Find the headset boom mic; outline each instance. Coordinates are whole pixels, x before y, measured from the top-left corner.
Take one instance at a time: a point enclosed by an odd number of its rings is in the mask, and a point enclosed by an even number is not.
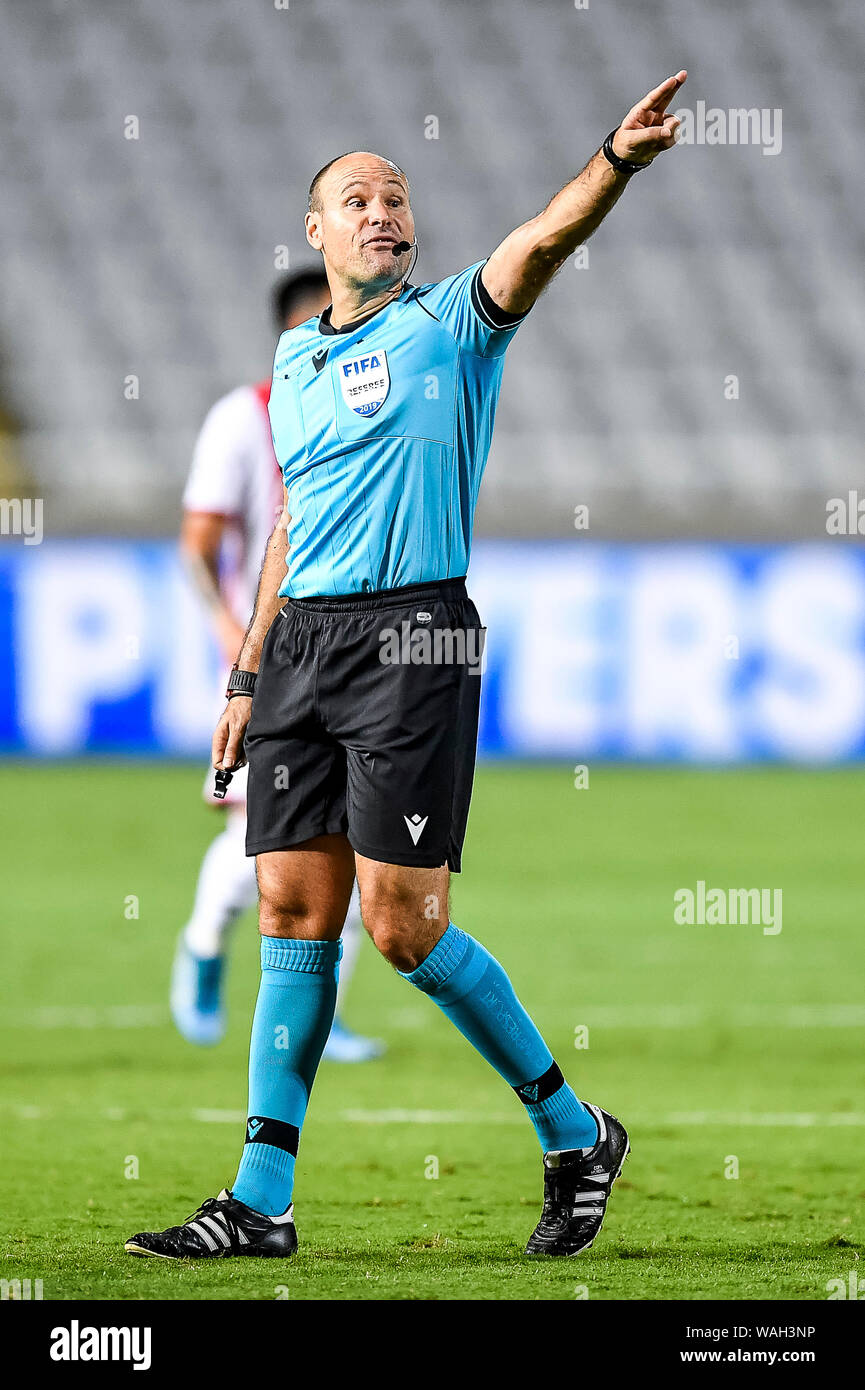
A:
[[[396,256],[404,254],[412,249],[412,245],[406,241],[403,240],[393,245],[392,249],[392,253]]]

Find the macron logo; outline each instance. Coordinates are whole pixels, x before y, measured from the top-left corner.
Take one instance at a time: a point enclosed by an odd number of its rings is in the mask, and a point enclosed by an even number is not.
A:
[[[249,1119],[247,1129],[249,1138],[252,1140],[263,1126],[263,1121],[259,1119]]]
[[[423,832],[428,820],[428,816],[421,818],[419,814],[415,813],[410,819],[407,815],[403,817],[412,839],[414,845],[416,846]]]

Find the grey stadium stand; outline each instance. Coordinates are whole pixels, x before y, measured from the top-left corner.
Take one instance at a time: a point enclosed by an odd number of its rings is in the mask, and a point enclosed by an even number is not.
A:
[[[301,226],[310,172],[347,147],[371,147],[395,158],[410,174],[422,251],[416,279],[436,279],[483,257],[514,224],[530,216],[573,174],[646,88],[682,65],[691,73],[680,105],[783,110],[783,149],[772,157],[755,146],[684,146],[641,175],[589,248],[588,268],[567,264],[509,352],[497,430],[479,516],[480,533],[573,535],[574,506],[589,503],[594,536],[709,535],[760,536],[824,535],[825,502],[861,481],[862,272],[865,231],[859,108],[865,29],[860,0],[596,2],[583,11],[563,0],[435,0],[291,0],[290,9],[239,0],[76,0],[75,4],[6,0],[0,12],[4,78],[0,225],[7,265],[0,314],[0,384],[4,403],[23,420],[22,453],[55,521],[70,530],[172,531],[191,444],[205,409],[230,386],[268,373],[273,344],[266,313],[277,247],[286,246],[293,266],[311,261]],[[139,118],[139,139],[123,138],[128,115]],[[738,377],[739,399],[725,400],[724,381]],[[123,382],[138,377],[139,399],[126,400]]]

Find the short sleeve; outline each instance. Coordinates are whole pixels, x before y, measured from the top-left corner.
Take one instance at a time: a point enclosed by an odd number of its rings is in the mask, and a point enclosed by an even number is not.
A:
[[[191,467],[183,497],[183,508],[188,511],[210,512],[230,516],[242,515],[245,506],[250,440],[254,435],[251,428],[258,408],[251,388],[242,387],[231,392],[216,402],[206,416],[194,448]]]
[[[455,275],[436,283],[420,287],[416,293],[419,303],[451,331],[457,342],[468,351],[481,357],[497,357],[503,355],[526,314],[515,316],[503,311],[493,302],[480,279],[485,261],[471,266]]]

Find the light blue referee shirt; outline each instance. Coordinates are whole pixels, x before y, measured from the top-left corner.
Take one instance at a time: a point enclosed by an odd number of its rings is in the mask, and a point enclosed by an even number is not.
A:
[[[484,261],[440,282],[405,289],[400,297],[347,331],[333,330],[326,313],[283,333],[277,347],[269,409],[275,450],[287,490],[290,515],[288,569],[279,594],[294,597],[370,592],[465,575],[469,559],[475,506],[491,440],[506,347],[520,321],[498,309],[478,281]]]

